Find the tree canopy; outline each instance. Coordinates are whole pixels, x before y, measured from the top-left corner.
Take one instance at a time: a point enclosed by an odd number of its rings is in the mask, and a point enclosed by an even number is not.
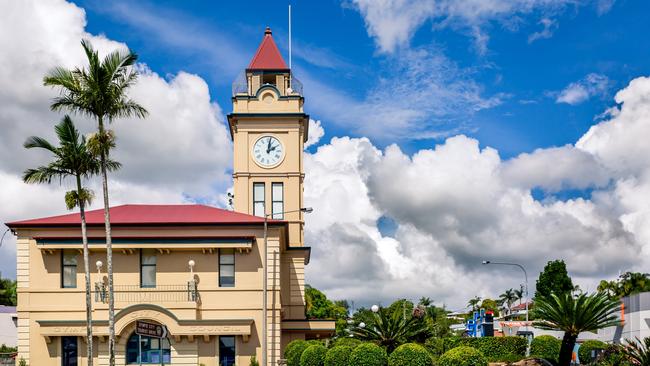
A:
[[[540,274],[536,284],[536,289],[535,298],[548,297],[552,294],[560,295],[571,292],[574,288],[572,281],[568,274],[564,260],[555,260],[548,262]]]

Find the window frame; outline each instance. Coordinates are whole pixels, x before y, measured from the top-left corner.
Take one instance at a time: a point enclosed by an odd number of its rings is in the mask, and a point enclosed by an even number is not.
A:
[[[271,209],[272,213],[271,216],[273,219],[280,220],[284,220],[284,186],[283,182],[273,182],[271,185],[271,204],[272,202]],[[276,199],[275,194],[275,187],[277,187],[279,186],[281,190],[281,194],[282,198],[279,200]],[[275,207],[276,202],[281,205],[280,211],[276,214]]]
[[[66,253],[74,252],[74,250],[66,249],[62,249],[61,252],[60,265],[61,263],[61,288],[77,288],[77,276],[78,262],[76,253],[74,256],[75,264],[65,264],[65,257]],[[73,280],[74,284],[73,286],[66,286],[65,281],[65,276],[66,272],[65,270],[67,267],[74,268],[74,276]]]
[[[266,193],[265,188],[266,190],[266,186],[265,182],[253,182],[252,188],[253,192],[252,191],[253,205],[253,215],[256,216],[261,217],[265,217],[266,213],[265,200]],[[256,211],[256,204],[261,202],[262,206],[262,212],[260,216]],[[261,198],[256,196],[256,187],[257,187],[260,186],[262,187],[261,193],[262,191],[262,196]]]
[[[168,337],[162,338],[144,336],[140,336],[134,332],[128,337],[125,347],[124,361],[126,365],[151,365],[172,364],[171,349],[171,342]],[[158,351],[161,362],[144,362],[141,360],[143,351],[141,347],[141,343],[143,338],[149,339],[149,343],[153,339],[159,339],[158,348],[154,349],[150,349],[144,352]],[[139,347],[135,351],[137,355],[135,361],[129,361],[129,346],[134,336]],[[164,342],[166,341],[169,347],[168,349],[164,347]],[[167,353],[170,359],[164,360]]]
[[[219,287],[228,288],[234,288],[236,285],[236,254],[234,249],[219,249],[217,255],[218,253],[218,269],[219,275],[218,281]],[[224,284],[222,279],[226,277],[221,274],[223,273],[222,268],[225,266],[232,266],[232,284]],[[229,251],[232,256],[233,260],[232,259],[232,264],[228,263],[222,263],[222,257],[224,251]],[[230,278],[230,276],[227,277]]]
[[[157,255],[155,255],[155,249],[149,249],[154,252],[154,256],[156,259],[156,263],[152,264],[148,263],[147,264],[143,263],[143,251],[148,249],[150,248],[141,248],[140,251],[140,288],[156,288],[157,284]],[[145,285],[143,282],[144,277],[143,274],[143,268],[145,267],[154,267],[154,282],[153,286],[151,285]]]

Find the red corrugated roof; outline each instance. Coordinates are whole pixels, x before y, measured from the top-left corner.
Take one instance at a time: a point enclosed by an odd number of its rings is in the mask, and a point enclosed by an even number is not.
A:
[[[287,70],[288,68],[276,44],[273,39],[271,29],[267,26],[264,37],[256,53],[252,59],[248,67],[249,70]]]
[[[260,217],[250,215],[199,204],[177,205],[144,205],[128,204],[110,208],[111,224],[115,225],[170,224],[236,224],[263,223],[264,219]],[[80,213],[68,214],[13,222],[5,224],[10,227],[43,226],[57,226],[80,225]],[[103,208],[86,212],[86,220],[89,225],[104,225],[104,213]]]

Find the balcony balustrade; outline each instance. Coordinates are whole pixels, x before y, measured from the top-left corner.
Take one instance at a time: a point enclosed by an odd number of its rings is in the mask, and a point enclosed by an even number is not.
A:
[[[187,281],[187,284],[175,285],[159,285],[155,287],[148,288],[144,288],[137,285],[114,285],[114,301],[118,303],[143,303],[180,302],[194,302],[198,303],[200,298],[196,281]],[[108,303],[108,284],[104,282],[95,282],[95,302],[100,303]]]

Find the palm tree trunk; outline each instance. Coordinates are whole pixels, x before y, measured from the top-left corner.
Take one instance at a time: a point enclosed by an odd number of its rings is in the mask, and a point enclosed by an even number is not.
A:
[[[84,261],[85,283],[86,310],[87,332],[87,355],[88,357],[87,366],[93,366],[93,346],[92,323],[92,307],[91,300],[89,258],[88,242],[86,225],[85,210],[85,202],[82,193],[81,177],[77,174],[76,178],[77,184],[77,196],[79,200],[78,204],[79,204],[81,224],[83,251]]]
[[[108,298],[109,332],[109,366],[115,366],[115,331],[114,308],[113,268],[112,267],[112,241],[110,220],[109,199],[107,179],[106,158],[107,160],[106,150],[101,148],[100,160],[102,179],[102,183],[104,206],[106,241],[107,267],[108,283]],[[103,136],[105,132],[103,122],[103,116],[98,116],[98,124],[100,136]]]
[[[577,335],[572,335],[571,333],[565,332],[561,346],[558,365],[561,366],[570,366],[572,358],[573,351],[576,343]]]

